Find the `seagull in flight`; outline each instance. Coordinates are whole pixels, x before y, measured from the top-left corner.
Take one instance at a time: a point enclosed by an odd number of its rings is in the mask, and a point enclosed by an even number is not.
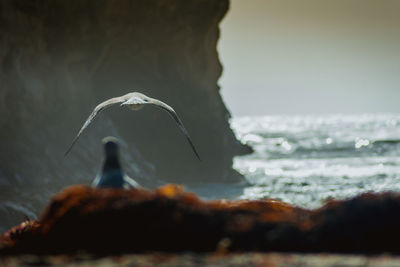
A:
[[[103,139],[103,143],[105,151],[105,160],[103,166],[102,173],[97,176],[93,182],[92,186],[100,188],[119,188],[123,189],[138,188],[142,188],[137,182],[124,173],[122,169],[119,161],[118,150],[118,140],[113,137],[107,137]]]
[[[168,112],[173,119],[175,120],[183,134],[184,134],[187,140],[193,151],[199,160],[201,160],[199,155],[189,135],[182,122],[172,107],[161,101],[147,96],[141,93],[137,92],[133,92],[122,96],[109,99],[103,102],[96,106],[76,136],[73,140],[70,146],[65,153],[65,157],[68,154],[83,132],[99,113],[105,109],[111,106],[118,104],[121,106],[125,106],[132,110],[138,110],[144,107],[144,105],[149,104],[154,105]]]

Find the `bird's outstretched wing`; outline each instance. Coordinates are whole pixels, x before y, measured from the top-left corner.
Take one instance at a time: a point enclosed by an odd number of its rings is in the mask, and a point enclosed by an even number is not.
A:
[[[152,104],[157,106],[167,111],[176,122],[181,130],[185,136],[193,151],[199,160],[201,161],[201,159],[189,135],[181,120],[180,119],[174,109],[165,103],[159,100],[153,98],[149,98],[149,104]]]
[[[123,97],[117,97],[109,99],[103,102],[96,106],[76,136],[73,140],[70,146],[63,156],[65,156],[68,154],[82,133],[93,120],[94,120],[98,113],[107,108],[115,104],[118,104],[123,102],[126,101],[126,96],[121,96]]]

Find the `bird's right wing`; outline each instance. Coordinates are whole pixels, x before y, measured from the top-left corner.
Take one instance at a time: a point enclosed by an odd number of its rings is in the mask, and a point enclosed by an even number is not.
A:
[[[72,148],[77,141],[80,136],[90,123],[94,120],[98,113],[110,106],[124,102],[126,99],[123,95],[122,97],[118,97],[112,98],[103,102],[96,106],[85,122],[81,129],[79,131],[75,138],[73,140],[70,146],[63,156],[65,156],[69,153]]]
[[[125,173],[123,180],[124,178],[124,182],[125,182],[123,186],[125,189],[134,188],[144,188],[137,183],[137,182],[127,175]]]
[[[188,142],[197,158],[201,161],[201,159],[190,137],[188,132],[184,126],[182,122],[178,116],[174,109],[165,103],[159,100],[153,98],[149,98],[150,100],[150,102],[149,103],[159,107],[163,109],[168,112],[178,125],[180,129],[185,136]]]

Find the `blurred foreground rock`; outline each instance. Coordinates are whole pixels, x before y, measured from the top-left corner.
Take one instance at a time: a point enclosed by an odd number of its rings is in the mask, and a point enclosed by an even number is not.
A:
[[[267,251],[334,252],[357,253],[399,252],[400,195],[395,193],[365,194],[346,201],[331,201],[321,208],[311,211],[298,208],[273,200],[247,201],[216,201],[206,202],[174,185],[168,185],[153,191],[137,189],[128,190],[106,189],[97,189],[84,186],[73,186],[66,189],[53,198],[51,203],[37,222],[27,222],[10,230],[0,238],[2,246],[1,253],[6,254],[24,253],[45,254],[67,253],[81,251],[103,255],[119,253],[156,251],[171,252],[191,251],[196,252],[215,252],[224,253],[234,251]]]
[[[86,267],[91,266],[136,266],[140,267],[145,266],[163,266],[167,267],[176,266],[207,266],[220,267],[227,266],[231,267],[254,266],[258,267],[263,266],[280,266],[284,267],[295,266],[335,267],[342,266],[361,267],[368,266],[389,267],[400,266],[400,257],[388,255],[345,255],[320,253],[316,254],[284,253],[234,253],[226,254],[204,253],[146,253],[138,254],[133,254],[115,255],[108,257],[97,257],[93,255],[77,254],[70,256],[61,255],[51,256],[29,255],[19,255],[16,257],[7,257],[0,260],[0,265],[5,266],[82,266]]]

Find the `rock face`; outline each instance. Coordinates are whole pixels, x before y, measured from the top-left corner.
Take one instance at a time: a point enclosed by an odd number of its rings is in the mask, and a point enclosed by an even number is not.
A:
[[[231,182],[240,180],[241,176],[231,169],[233,156],[249,151],[235,139],[228,123],[229,114],[222,101],[217,83],[222,69],[216,49],[219,33],[218,24],[228,9],[228,0],[116,1],[89,0],[77,1],[35,1],[11,0],[0,2],[0,136],[2,140],[0,144],[0,183],[1,187],[0,214],[4,222],[14,216],[34,217],[51,195],[63,187],[75,183],[89,183],[88,177],[94,177],[102,162],[101,138],[112,134],[123,141],[122,155],[127,173],[146,186],[155,186],[160,181],[190,183],[211,181],[216,182]],[[170,104],[181,117],[203,160],[199,163],[174,123],[165,112],[149,107],[136,112],[115,108],[102,113],[83,135],[66,159],[63,154],[79,129],[96,104],[108,98],[121,95],[132,91],[139,91]]]

